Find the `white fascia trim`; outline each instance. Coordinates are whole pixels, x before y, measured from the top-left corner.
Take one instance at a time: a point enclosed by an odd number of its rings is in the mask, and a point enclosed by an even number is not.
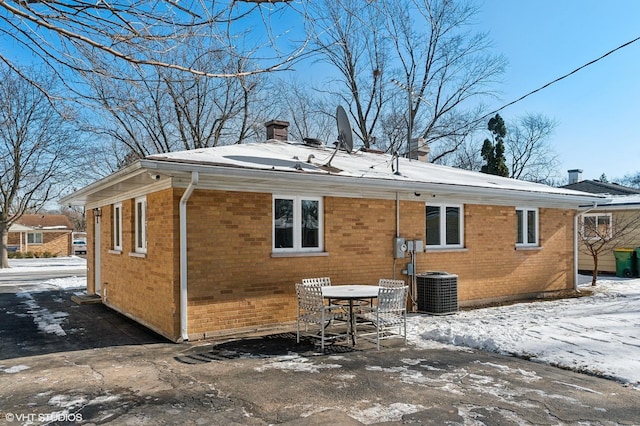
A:
[[[352,189],[354,194],[387,192],[389,196],[380,198],[395,198],[396,193],[405,193],[413,196],[414,192],[425,193],[440,196],[444,199],[464,203],[469,203],[466,197],[473,197],[473,203],[506,205],[539,203],[539,207],[577,208],[581,205],[596,202],[602,202],[606,199],[601,195],[593,194],[558,194],[511,189],[489,188],[460,185],[409,181],[362,178],[350,176],[342,176],[330,174],[289,172],[272,170],[260,170],[211,165],[150,160],[140,160],[143,167],[150,170],[160,170],[168,173],[172,171],[185,173],[193,171],[199,171],[203,177],[239,178],[262,179],[267,185],[279,181],[285,183],[289,186],[293,184],[317,184],[316,188],[322,189],[323,185],[329,188],[338,186]],[[347,196],[350,191],[345,191],[343,195]],[[203,180],[202,187],[206,186]]]
[[[140,163],[140,161],[136,161],[136,162],[120,170],[113,174],[99,180],[91,184],[60,199],[59,203],[63,205],[84,205],[76,200],[79,199],[123,181],[129,179],[134,175],[139,174],[144,172]]]

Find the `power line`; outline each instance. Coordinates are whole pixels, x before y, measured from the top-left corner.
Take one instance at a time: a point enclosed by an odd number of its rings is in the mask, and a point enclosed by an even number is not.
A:
[[[476,121],[483,121],[488,117],[493,115],[514,104],[519,102],[528,97],[566,78],[591,65],[601,60],[615,52],[636,42],[640,40],[640,36],[617,47],[609,51],[596,59],[593,60],[554,80],[536,89],[531,91],[517,99],[508,103],[492,112],[485,115]]]

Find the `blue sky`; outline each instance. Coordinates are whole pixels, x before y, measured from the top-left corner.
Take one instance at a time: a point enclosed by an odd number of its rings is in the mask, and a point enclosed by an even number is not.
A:
[[[591,0],[553,0],[519,1],[485,0],[477,19],[479,29],[489,31],[497,53],[501,53],[510,61],[501,90],[501,99],[491,105],[497,108],[567,73],[613,49],[640,36],[640,1],[628,0],[595,1]],[[540,92],[500,112],[505,121],[530,113],[541,113],[558,121],[558,126],[551,142],[559,156],[561,177],[566,179],[566,169],[583,168],[583,179],[598,179],[603,172],[611,181],[624,175],[640,172],[640,40]]]
[[[488,31],[496,53],[502,54],[510,61],[502,83],[500,99],[490,104],[492,111],[600,56],[608,51],[640,36],[640,0],[539,0],[531,1],[477,0],[481,10],[476,20],[478,30]],[[567,169],[582,168],[584,179],[598,179],[603,172],[611,180],[640,172],[640,40],[540,92],[500,112],[506,123],[528,113],[540,113],[559,121],[551,142],[560,159],[559,178],[565,178]],[[28,60],[23,50],[10,43],[0,47],[1,52]]]

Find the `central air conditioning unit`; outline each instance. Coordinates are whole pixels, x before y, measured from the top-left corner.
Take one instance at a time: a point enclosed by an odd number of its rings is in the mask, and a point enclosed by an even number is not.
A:
[[[458,311],[458,292],[457,290],[458,276],[447,272],[430,271],[416,275],[418,311],[438,315],[452,314]]]

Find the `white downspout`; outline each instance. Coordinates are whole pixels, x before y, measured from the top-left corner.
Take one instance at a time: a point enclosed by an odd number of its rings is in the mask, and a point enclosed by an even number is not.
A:
[[[188,289],[187,272],[188,268],[187,255],[187,203],[197,184],[199,179],[199,175],[197,171],[192,171],[191,181],[179,202],[180,242],[180,315],[181,335],[182,341],[188,341],[188,315],[187,311],[188,305]]]
[[[574,290],[579,293],[578,284],[578,255],[579,255],[578,251],[578,247],[579,243],[578,238],[579,233],[578,231],[579,227],[578,221],[578,217],[596,208],[598,204],[594,202],[592,206],[584,210],[577,212],[574,216],[574,254],[573,252],[574,258]]]
[[[396,237],[400,237],[400,207],[399,194],[397,191],[396,193]],[[397,259],[394,254],[393,267],[393,279],[396,279],[396,275]]]

